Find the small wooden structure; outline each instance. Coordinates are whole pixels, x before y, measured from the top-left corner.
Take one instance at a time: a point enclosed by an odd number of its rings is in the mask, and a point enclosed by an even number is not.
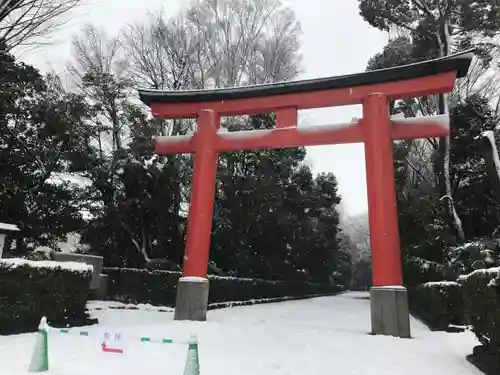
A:
[[[1,223],[0,224],[0,258],[2,258],[2,257],[6,235],[11,232],[18,232],[20,231],[19,227],[13,224]]]

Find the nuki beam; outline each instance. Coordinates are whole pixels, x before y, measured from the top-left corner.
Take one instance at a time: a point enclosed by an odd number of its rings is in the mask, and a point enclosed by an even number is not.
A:
[[[222,128],[215,133],[214,150],[219,152],[244,151],[258,149],[271,149],[334,144],[361,143],[365,141],[365,132],[363,128],[364,120],[360,119],[352,122],[300,127],[295,126],[279,127],[273,129],[229,132]],[[449,135],[449,115],[443,115],[408,118],[393,117],[391,121],[390,136],[391,140],[399,140],[421,138],[443,137]],[[163,136],[155,138],[155,152],[160,155],[168,155],[182,153],[192,153],[196,152],[195,146],[197,139],[204,136],[200,131],[193,134],[180,136]],[[198,142],[204,142],[201,138]]]

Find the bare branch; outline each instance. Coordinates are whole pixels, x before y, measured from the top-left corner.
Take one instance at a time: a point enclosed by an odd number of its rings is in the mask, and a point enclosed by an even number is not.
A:
[[[72,9],[81,4],[84,0],[3,0],[0,4],[0,39],[4,40],[8,49],[42,43],[41,39],[46,38],[59,27],[65,24],[69,20],[67,16]]]
[[[198,35],[205,37],[205,46],[203,51],[208,67],[203,67],[211,72],[212,86],[221,87],[288,80],[296,76],[299,71],[300,59],[298,39],[301,32],[300,25],[290,9],[282,6],[279,0],[257,0],[250,3],[243,0],[207,0],[189,10],[187,20],[197,31]]]
[[[103,122],[109,124],[111,130],[113,151],[123,148],[124,127],[121,119],[121,102],[127,98],[131,87],[131,83],[127,76],[128,63],[124,56],[124,52],[120,40],[115,37],[108,37],[103,30],[99,30],[91,25],[86,25],[79,36],[74,37],[72,41],[74,62],[68,64],[68,69],[80,90],[85,93],[93,105],[100,108],[99,112],[104,115]]]

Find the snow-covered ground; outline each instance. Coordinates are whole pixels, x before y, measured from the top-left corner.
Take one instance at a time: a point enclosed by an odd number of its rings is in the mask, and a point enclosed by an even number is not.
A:
[[[480,375],[480,371],[467,362],[465,357],[477,343],[471,333],[455,333],[431,332],[420,322],[412,320],[413,340],[369,335],[370,325],[369,302],[363,293],[349,293],[337,296],[209,311],[208,321],[203,323],[173,321],[173,313],[143,308],[135,310],[106,308],[106,303],[94,304],[93,314],[99,318],[101,324],[86,328],[90,333],[89,337],[56,333],[49,333],[50,374],[65,375],[150,375],[159,374],[182,375],[188,346],[180,344],[155,344],[138,342],[141,336],[161,338],[186,339],[192,334],[198,335],[199,341],[201,375],[220,375],[224,374],[245,375],[323,375]],[[35,341],[35,333],[15,336],[0,336],[0,375],[26,375]],[[100,345],[105,332],[121,333],[121,344],[125,354],[102,353]]]

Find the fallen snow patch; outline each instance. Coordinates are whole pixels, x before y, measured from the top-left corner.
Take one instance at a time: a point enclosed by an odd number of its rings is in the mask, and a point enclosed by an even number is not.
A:
[[[461,285],[456,282],[452,281],[435,281],[431,282],[427,282],[421,285],[424,287],[428,287],[443,286],[456,286]]]
[[[35,261],[19,258],[10,258],[8,259],[0,259],[0,266],[4,266],[10,268],[16,268],[22,266],[28,266],[34,268],[50,268],[55,269],[57,268],[77,272],[93,272],[93,266],[84,263],[74,262],[68,262],[46,261],[48,260],[40,261]]]
[[[171,307],[161,306],[156,306],[149,304],[130,304],[114,301],[88,301],[87,305],[87,309],[91,311],[94,310],[120,309],[131,310],[145,311],[166,312],[171,312],[175,310]]]
[[[19,227],[16,225],[4,223],[0,223],[0,230],[5,231],[19,231]]]
[[[329,374],[352,375],[441,375],[445,374],[483,375],[465,358],[478,343],[472,332],[454,333],[432,332],[420,322],[411,318],[413,340],[370,335],[370,301],[358,298],[367,294],[350,294],[299,301],[211,311],[206,322],[174,321],[174,314],[110,309],[94,312],[100,323],[84,329],[90,336],[49,333],[50,374],[87,375],[183,374],[188,348],[184,345],[168,345],[138,342],[141,337],[185,338],[193,334],[198,335],[200,371],[201,375],[218,375],[222,373],[244,375],[302,375],[306,374],[323,375]],[[35,333],[0,337],[0,347],[4,360],[0,368],[0,375],[29,375],[28,369],[36,339]],[[101,344],[106,333],[120,333],[121,340],[112,343],[125,350],[121,355],[102,353]]]
[[[405,290],[407,289],[403,286],[399,285],[388,285],[386,286],[376,286],[372,287],[372,289],[381,290]]]
[[[192,276],[185,276],[187,277],[182,277],[178,280],[181,281],[198,283],[201,283],[208,282],[208,280],[207,278]]]

